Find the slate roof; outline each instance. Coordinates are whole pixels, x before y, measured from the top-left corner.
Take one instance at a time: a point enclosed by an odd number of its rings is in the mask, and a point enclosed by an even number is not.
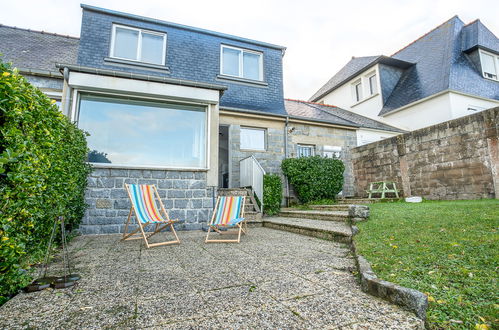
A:
[[[481,71],[472,62],[464,51],[468,52],[479,47],[499,54],[499,39],[478,20],[466,25],[456,15],[450,19],[405,47],[388,58],[400,61],[398,67],[403,68],[404,72],[389,96],[384,95],[385,102],[379,114],[381,117],[401,107],[449,89],[486,98],[499,100],[499,83],[488,79],[483,78]],[[328,93],[377,63],[383,63],[391,66],[383,56],[370,57],[354,58],[311,97],[309,101],[316,101]],[[406,67],[401,66],[400,63],[408,63]],[[381,62],[382,57],[386,60]]]
[[[59,70],[55,67],[55,63],[67,63],[76,64],[77,55],[79,42],[79,38],[19,28],[0,25],[0,53],[3,54],[2,61],[7,62],[12,62],[14,66],[20,69],[32,69],[56,72]]]
[[[302,118],[310,120],[315,120],[324,121],[333,124],[355,127],[389,131],[396,132],[405,133],[405,131],[389,125],[380,122],[354,113],[331,105],[321,104],[299,100],[285,99],[285,108],[288,115],[294,117]]]

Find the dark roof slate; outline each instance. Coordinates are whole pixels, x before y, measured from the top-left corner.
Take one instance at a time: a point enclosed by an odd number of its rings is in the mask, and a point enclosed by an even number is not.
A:
[[[285,107],[288,115],[296,117],[300,117],[312,120],[316,120],[325,121],[334,124],[357,127],[404,133],[405,131],[389,125],[380,122],[354,113],[334,106],[298,100],[285,99]]]
[[[490,50],[499,50],[499,39],[486,27],[478,19],[464,26],[462,30],[462,51],[468,51],[477,47],[481,47]]]
[[[478,20],[466,25],[456,16],[455,16],[400,50],[388,58],[413,65],[396,65],[405,70],[390,95],[384,95],[384,105],[378,115],[382,116],[411,103],[450,89],[461,92],[486,98],[499,100],[499,83],[488,79],[483,78],[479,68],[475,66],[465,53],[479,47],[499,54],[499,39]],[[310,100],[316,101],[331,91],[359,74],[368,67],[378,63],[393,65],[395,63],[387,63],[387,57],[383,56],[373,56],[369,57],[354,58],[313,95]]]
[[[18,28],[0,25],[0,53],[3,54],[2,61],[7,62],[12,62],[14,67],[26,69],[33,69],[47,71],[58,71],[54,63],[67,63],[76,64],[77,54],[79,43],[79,38]]]

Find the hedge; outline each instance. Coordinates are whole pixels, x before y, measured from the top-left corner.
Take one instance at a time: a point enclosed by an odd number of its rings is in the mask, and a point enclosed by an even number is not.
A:
[[[342,190],[343,184],[343,173],[345,168],[343,162],[337,159],[327,158],[319,156],[312,157],[290,158],[284,160],[281,165],[283,172],[287,177],[290,183],[293,187],[301,203],[307,203],[322,199],[335,199],[337,194]]]
[[[282,199],[282,183],[281,179],[278,175],[274,174],[265,174],[263,180],[263,190],[264,212],[265,214],[272,215],[279,213]]]
[[[19,289],[31,281],[30,267],[40,261],[48,241],[54,220],[58,216],[64,216],[69,230],[75,228],[81,219],[85,210],[84,193],[90,168],[85,162],[88,151],[84,132],[80,130],[65,117],[54,103],[9,65],[0,61],[0,256],[0,304]]]

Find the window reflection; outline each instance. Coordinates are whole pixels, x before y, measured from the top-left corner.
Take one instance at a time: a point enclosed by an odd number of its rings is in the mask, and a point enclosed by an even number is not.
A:
[[[81,95],[80,100],[78,126],[91,134],[87,139],[90,150],[89,161],[99,163],[108,163],[124,165],[202,168],[206,168],[206,107],[174,104],[162,102],[126,99],[88,95]]]

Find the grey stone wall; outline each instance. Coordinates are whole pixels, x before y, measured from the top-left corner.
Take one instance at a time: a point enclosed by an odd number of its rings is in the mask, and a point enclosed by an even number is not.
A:
[[[344,183],[343,195],[351,197],[354,193],[354,187],[353,168],[350,153],[350,149],[356,146],[356,131],[337,128],[323,127],[299,124],[290,124],[289,126],[295,129],[288,133],[288,158],[296,157],[297,144],[314,144],[316,155],[323,155],[324,146],[328,145],[333,146],[341,146],[343,149],[340,157],[345,164]],[[267,128],[267,150],[263,152],[240,150],[240,125],[231,125],[230,134],[231,163],[232,169],[231,175],[232,187],[239,187],[239,182],[240,170],[239,161],[252,155],[258,160],[267,173],[269,173],[281,175],[284,184],[284,178],[280,166],[285,157],[284,150],[284,129]],[[293,194],[292,186],[289,193]],[[285,186],[283,190],[285,194]]]
[[[124,184],[154,184],[158,188],[158,192],[167,211],[172,219],[179,219],[178,229],[201,229],[208,221],[213,209],[212,187],[206,187],[206,172],[151,170],[125,169],[115,169],[95,168],[88,179],[88,188],[86,192],[86,201],[89,206],[82,220],[79,231],[83,234],[97,234],[122,233],[131,205]]]
[[[44,88],[58,90],[62,91],[63,87],[63,79],[36,76],[28,75],[24,75],[25,78],[33,85],[39,88]]]

